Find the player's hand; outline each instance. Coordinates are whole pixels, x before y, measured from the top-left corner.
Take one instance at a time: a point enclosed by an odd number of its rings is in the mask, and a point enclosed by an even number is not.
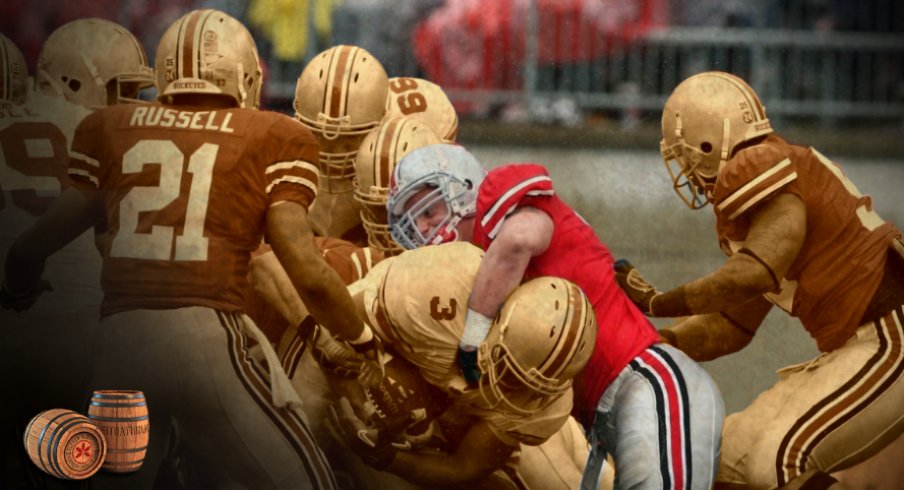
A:
[[[311,355],[317,361],[321,368],[341,378],[348,379],[355,379],[360,375],[363,361],[347,343],[339,341],[330,336],[321,326],[315,324],[311,338]]]
[[[457,355],[460,370],[463,376],[468,383],[473,386],[478,382],[481,376],[481,372],[478,366],[478,353],[476,348],[465,348],[459,346]]]
[[[384,349],[380,339],[375,333],[369,341],[358,344],[349,344],[363,359],[358,378],[359,383],[366,387],[377,387],[385,375],[385,370],[383,366],[383,359]]]
[[[625,292],[633,303],[646,315],[651,315],[651,305],[654,297],[663,294],[644,279],[638,270],[626,259],[619,259],[614,265],[616,279],[619,285]]]
[[[53,289],[49,281],[42,279],[31,289],[21,293],[12,293],[8,291],[5,282],[0,287],[0,306],[4,309],[10,309],[19,312],[29,309],[45,291],[52,291]]]
[[[341,440],[345,445],[359,456],[363,462],[376,469],[381,470],[389,466],[395,458],[397,450],[392,444],[389,436],[376,427],[370,427],[357,417],[348,399],[342,396],[337,403],[328,407],[328,425],[334,436]]]

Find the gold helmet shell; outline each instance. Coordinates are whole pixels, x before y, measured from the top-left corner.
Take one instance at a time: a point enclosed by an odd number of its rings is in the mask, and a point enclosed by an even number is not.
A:
[[[571,387],[573,378],[585,367],[595,347],[597,328],[595,312],[588,298],[576,284],[561,278],[544,276],[533,279],[519,286],[509,295],[491,326],[487,338],[478,348],[478,365],[482,372],[479,388],[486,402],[491,406],[522,414],[530,413],[531,407],[536,405],[536,400],[563,394]]]
[[[123,102],[138,102],[138,95],[142,89],[153,86],[154,80],[153,70],[149,67],[144,48],[131,32],[116,23],[96,18],[86,18],[72,21],[56,29],[44,42],[38,58],[36,72],[36,88],[43,93],[60,96],[75,104],[92,109],[96,109]]]
[[[305,67],[297,80],[294,103],[295,117],[314,133],[320,144],[320,160],[321,178],[350,178],[354,171],[354,161],[359,147],[364,137],[380,123],[386,112],[385,102],[388,89],[388,77],[382,65],[371,53],[360,47],[348,45],[337,45],[316,55]]]
[[[450,143],[456,140],[458,128],[458,117],[454,107],[448,97],[439,85],[424,79],[411,77],[397,77],[389,79],[389,91],[387,101],[387,117],[394,117],[409,116],[417,118],[425,124],[445,142]]]
[[[201,9],[189,12],[173,23],[162,36],[156,54],[157,85],[159,90],[158,99],[164,101],[179,94],[207,94],[224,95],[234,99],[238,107],[258,109],[260,102],[260,96],[263,77],[256,45],[250,33],[241,22],[221,11],[210,9]]]
[[[368,246],[381,251],[386,256],[396,255],[405,250],[392,239],[389,231],[386,207],[391,186],[392,173],[400,160],[415,149],[434,144],[440,143],[440,139],[423,122],[411,117],[393,117],[383,120],[379,126],[365,137],[358,152],[355,162],[355,197],[361,208],[361,219],[368,236]]]
[[[711,201],[717,175],[736,147],[742,143],[771,133],[772,129],[763,105],[754,90],[740,78],[729,73],[710,71],[691,76],[678,85],[667,100],[663,110],[660,150],[673,182],[673,187],[685,203],[693,209],[701,208]]]

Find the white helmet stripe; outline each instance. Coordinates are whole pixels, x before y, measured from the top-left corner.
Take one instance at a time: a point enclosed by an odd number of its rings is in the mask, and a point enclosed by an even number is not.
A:
[[[176,73],[183,78],[200,78],[200,61],[201,37],[204,23],[214,11],[208,9],[196,11],[183,20],[178,37],[178,44]]]

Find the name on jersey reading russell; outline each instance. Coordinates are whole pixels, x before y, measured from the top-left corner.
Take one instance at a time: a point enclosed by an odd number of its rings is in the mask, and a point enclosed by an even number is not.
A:
[[[229,124],[232,118],[232,113],[227,112],[223,114],[216,111],[184,111],[161,107],[139,107],[134,109],[130,122],[130,126],[174,128],[181,128],[216,131],[233,134],[234,130]]]

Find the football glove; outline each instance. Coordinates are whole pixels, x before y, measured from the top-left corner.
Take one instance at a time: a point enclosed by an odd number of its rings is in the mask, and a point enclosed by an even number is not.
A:
[[[53,289],[49,281],[42,279],[32,289],[23,293],[15,294],[8,291],[5,282],[0,285],[0,306],[4,309],[10,309],[19,312],[29,309],[45,291],[52,291]]]
[[[384,349],[381,340],[377,335],[372,333],[372,336],[370,340],[356,344],[349,342],[350,347],[363,358],[358,380],[364,387],[375,387],[381,382],[385,374],[383,366],[383,359]],[[371,327],[365,326],[366,330]]]
[[[614,265],[616,279],[619,285],[633,303],[646,315],[651,315],[652,311],[651,306],[654,298],[662,293],[644,279],[638,270],[626,259],[619,259]]]
[[[481,372],[478,366],[478,354],[477,349],[467,349],[460,346],[458,349],[458,357],[457,357],[460,369],[463,376],[470,385],[474,386],[479,380],[481,376]]]
[[[349,345],[333,338],[318,325],[315,325],[312,336],[311,353],[322,369],[345,379],[355,379],[360,375],[363,361]]]
[[[393,445],[388,434],[376,427],[368,427],[355,413],[348,398],[342,397],[339,402],[328,407],[328,425],[334,436],[344,443],[347,447],[358,455],[364,463],[378,470],[383,470],[391,464],[395,457],[397,450]]]

